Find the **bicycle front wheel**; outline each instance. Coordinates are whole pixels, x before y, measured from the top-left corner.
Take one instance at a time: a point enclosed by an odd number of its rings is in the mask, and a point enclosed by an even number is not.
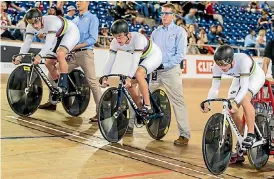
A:
[[[110,142],[115,143],[121,140],[125,133],[127,129],[129,122],[129,110],[128,103],[126,97],[122,91],[120,91],[115,87],[111,87],[104,92],[101,98],[99,105],[98,122],[101,133],[106,140]]]
[[[225,125],[225,131],[224,140],[222,143],[223,123],[224,115],[219,113],[216,113],[210,117],[205,127],[203,135],[202,145],[202,149],[204,161],[209,171],[215,175],[218,175],[223,173],[226,169],[229,164],[232,151],[232,136],[231,129],[228,122],[226,120]]]
[[[258,170],[264,167],[269,159],[270,149],[271,136],[269,124],[266,117],[262,114],[257,114],[255,118],[255,122],[258,128],[261,133],[263,138],[266,139],[266,143],[262,144],[264,145],[259,145],[255,147],[248,150],[248,158],[250,163],[254,168]],[[260,140],[259,134],[257,130],[255,128],[256,141]]]
[[[42,97],[42,93],[43,91],[41,78],[39,76],[32,66],[24,65],[20,65],[22,66],[19,66],[13,71],[9,77],[6,90],[6,93],[9,105],[14,112],[19,115],[25,117],[32,115],[37,109],[41,101]],[[30,86],[28,85],[31,84]]]

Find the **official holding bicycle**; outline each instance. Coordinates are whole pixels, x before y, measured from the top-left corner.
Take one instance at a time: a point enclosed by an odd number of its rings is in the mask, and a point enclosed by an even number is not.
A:
[[[96,106],[96,111],[98,111],[98,106],[101,96],[101,92],[99,84],[96,78],[96,73],[95,69],[94,58],[93,47],[97,40],[98,36],[98,30],[99,22],[97,17],[88,11],[89,1],[78,1],[76,5],[79,12],[79,16],[74,19],[73,21],[77,26],[80,32],[80,40],[73,50],[75,52],[74,57],[68,64],[69,71],[80,66],[83,70],[88,81],[90,87],[92,91]],[[45,109],[56,110],[56,105],[47,102],[47,103],[38,107],[41,109]],[[97,122],[98,118],[97,114],[91,118],[91,122]]]
[[[179,133],[179,138],[173,142],[176,145],[187,145],[189,141],[190,137],[190,133],[188,117],[186,106],[182,92],[183,90],[182,84],[180,63],[186,57],[187,41],[187,35],[185,30],[181,27],[174,24],[173,21],[175,10],[174,4],[166,4],[162,6],[162,13],[161,11],[163,25],[158,27],[152,34],[151,38],[155,44],[159,46],[162,52],[163,58],[162,66],[164,70],[163,72],[158,72],[158,77],[160,82],[165,88],[167,92],[169,98],[173,106],[178,125]],[[152,81],[150,87],[152,91],[158,87],[159,83]]]
[[[274,77],[274,40],[271,41],[267,43],[269,44],[266,45],[263,61],[263,67],[262,67],[266,76],[268,69],[268,67],[271,60],[272,62],[272,66],[271,70],[273,79]]]

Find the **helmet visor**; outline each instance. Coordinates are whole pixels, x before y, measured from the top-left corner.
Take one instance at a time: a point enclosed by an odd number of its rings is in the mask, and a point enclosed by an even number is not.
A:
[[[230,63],[225,62],[227,61],[221,60],[216,61],[214,62],[219,66],[225,66],[229,64]]]

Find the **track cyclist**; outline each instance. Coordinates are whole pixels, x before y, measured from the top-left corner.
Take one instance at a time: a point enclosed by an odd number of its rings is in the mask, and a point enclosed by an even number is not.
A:
[[[40,10],[36,8],[31,8],[33,9],[28,10],[25,16],[26,20],[28,24],[26,28],[26,37],[22,46],[19,53],[25,53],[29,51],[32,42],[35,34],[40,33],[46,34],[46,41],[43,47],[39,53],[34,57],[33,64],[39,64],[41,61],[41,57],[51,54],[52,56],[56,52],[57,59],[59,63],[60,69],[60,75],[55,65],[57,62],[51,59],[47,59],[45,64],[53,80],[56,81],[59,79],[59,86],[63,93],[66,93],[68,88],[68,65],[66,61],[66,56],[75,46],[78,42],[80,38],[80,34],[78,29],[76,25],[71,21],[69,21],[64,18],[60,16],[56,16],[52,15],[43,16]],[[19,56],[15,59],[13,59],[13,63],[18,65],[21,61],[23,57]]]
[[[128,76],[137,78],[134,80],[126,79],[126,85],[134,101],[142,112],[146,114],[153,114],[151,107],[149,95],[148,84],[145,78],[149,74],[155,70],[161,65],[162,61],[162,55],[161,51],[158,46],[151,41],[146,38],[143,34],[136,32],[129,32],[129,27],[128,23],[124,20],[117,20],[112,24],[111,28],[111,32],[114,38],[110,46],[109,55],[105,65],[103,75],[110,75],[116,56],[118,49],[132,53],[132,62],[129,71]],[[143,107],[140,96],[139,98],[138,90],[136,87],[138,82],[142,96],[143,94],[144,104]],[[107,78],[103,78],[102,82],[103,87],[107,82]]]
[[[232,108],[230,111],[232,117],[240,132],[243,134],[242,117],[238,111],[239,107],[242,106],[244,111],[248,129],[247,137],[243,141],[243,147],[247,148],[251,148],[255,140],[254,130],[255,114],[255,110],[251,102],[252,97],[258,93],[261,88],[264,84],[265,80],[265,75],[263,71],[251,57],[243,53],[234,53],[234,49],[227,45],[223,45],[218,47],[214,55],[214,60],[215,62],[212,68],[213,78],[211,87],[209,91],[207,99],[215,99],[218,95],[222,74],[228,75],[233,77],[232,83],[229,89],[228,95],[228,99],[231,99]],[[240,162],[244,162],[243,151],[238,151],[236,146],[237,159],[238,157]],[[208,112],[210,103],[206,103],[204,109],[202,109],[202,112]]]

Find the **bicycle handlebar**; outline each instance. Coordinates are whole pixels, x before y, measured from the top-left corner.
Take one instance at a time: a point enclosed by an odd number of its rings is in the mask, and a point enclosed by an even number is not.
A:
[[[22,54],[17,54],[12,56],[12,59],[14,59],[19,56],[31,56],[29,57],[34,58],[35,54],[33,53],[20,53]]]
[[[125,80],[125,79],[130,78],[131,78],[131,77],[121,74],[108,74],[110,75],[105,75],[101,77],[100,76],[99,83],[102,84],[102,83],[103,78],[107,77],[106,78],[113,76],[117,76]]]
[[[22,54],[17,54],[12,56],[13,61],[16,57],[21,56],[30,56],[32,60],[36,55],[37,54],[31,53],[20,53]],[[57,60],[57,57],[53,56],[45,56],[40,58],[49,59],[53,59]],[[66,58],[71,57],[73,53],[71,52],[72,53],[68,53],[66,57]]]
[[[204,109],[204,104],[207,102],[216,101],[227,102],[228,103],[228,107],[231,111],[232,107],[230,100],[222,98],[217,98],[215,99],[208,99],[204,101],[200,104],[201,108]]]

